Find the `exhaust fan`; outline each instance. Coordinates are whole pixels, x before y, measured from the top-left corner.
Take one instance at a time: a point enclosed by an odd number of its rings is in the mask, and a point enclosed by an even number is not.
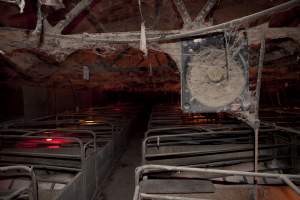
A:
[[[248,78],[248,52],[246,35],[242,32],[231,33],[224,32],[211,35],[206,37],[187,40],[182,42],[182,61],[181,80],[182,92],[181,99],[183,111],[188,113],[203,112],[220,112],[224,111],[228,112],[235,111],[241,111],[249,108],[250,104],[250,100]]]

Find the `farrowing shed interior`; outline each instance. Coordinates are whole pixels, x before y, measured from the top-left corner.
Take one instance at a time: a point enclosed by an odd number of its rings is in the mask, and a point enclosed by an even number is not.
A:
[[[64,200],[68,199],[89,200],[159,200],[171,199],[178,200],[215,199],[220,200],[243,199],[267,200],[300,199],[300,86],[300,0],[156,0],[0,0],[0,200]]]

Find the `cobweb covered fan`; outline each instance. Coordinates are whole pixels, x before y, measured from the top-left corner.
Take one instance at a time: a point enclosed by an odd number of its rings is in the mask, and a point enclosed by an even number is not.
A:
[[[203,38],[192,39],[187,41],[184,41],[182,50],[183,56],[182,79],[182,107],[185,112],[209,112],[232,111],[238,111],[247,109],[248,103],[247,95],[248,91],[248,66],[247,59],[248,55],[246,37],[242,34],[236,34],[230,33],[225,37],[224,33],[218,33],[220,34],[213,35]]]

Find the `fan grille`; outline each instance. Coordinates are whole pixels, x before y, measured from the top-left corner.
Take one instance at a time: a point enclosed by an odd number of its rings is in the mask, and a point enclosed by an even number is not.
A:
[[[220,49],[212,47],[204,50],[198,55],[192,56],[190,62],[188,63],[187,80],[187,85],[190,91],[192,98],[196,100],[203,105],[208,107],[215,108],[225,106],[231,103],[238,97],[242,94],[246,84],[246,80],[243,71],[242,66],[238,64],[235,60],[229,57],[227,66],[226,61],[226,54],[224,49]]]

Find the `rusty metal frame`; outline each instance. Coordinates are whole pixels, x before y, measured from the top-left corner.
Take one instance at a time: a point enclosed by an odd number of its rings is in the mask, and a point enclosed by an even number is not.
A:
[[[160,140],[164,139],[169,140],[173,138],[173,139],[180,138],[184,139],[184,137],[199,136],[219,135],[223,135],[225,136],[231,134],[251,134],[252,130],[251,129],[247,130],[223,131],[206,131],[190,133],[184,133],[184,129],[174,129],[177,130],[181,130],[182,132],[183,133],[175,134],[158,135],[146,137],[143,141],[142,146],[142,163],[144,164],[146,163],[147,153],[147,143],[151,141],[151,142],[156,144],[158,148],[165,144]],[[179,154],[177,155],[185,154],[189,155],[190,154],[201,154],[205,155],[209,152],[195,151],[191,151],[193,152],[185,152],[177,153]],[[163,154],[158,154],[156,155],[157,157],[162,156],[166,156],[171,155],[176,156],[177,154],[175,153],[171,153],[167,154],[161,153]],[[279,129],[267,129],[261,131],[264,132],[275,131]],[[278,144],[273,147],[281,147]],[[225,152],[225,148],[224,150],[223,154]],[[238,149],[235,151],[239,151]]]
[[[169,177],[172,178],[180,177],[185,178],[190,177],[190,173],[184,174],[185,172],[211,172],[215,170],[208,167],[218,167],[214,165],[200,164],[173,167],[164,165],[153,165],[151,161],[146,162],[147,152],[147,145],[150,140],[151,142],[150,147],[154,149],[156,145],[158,149],[166,142],[167,147],[178,141],[185,137],[193,137],[209,135],[227,135],[231,133],[253,133],[252,128],[248,125],[237,120],[233,123],[227,123],[224,119],[225,124],[222,126],[205,124],[195,124],[192,126],[182,123],[171,125],[175,120],[179,121],[183,116],[180,111],[170,105],[166,106],[160,106],[153,107],[147,130],[144,134],[144,139],[142,145],[142,166],[137,168],[136,173],[136,184],[134,200],[147,199],[170,199],[193,200],[196,198],[172,196],[157,194],[147,194],[139,191],[140,187],[139,182],[141,180],[147,180],[147,176],[151,176],[151,172],[158,172],[158,178],[162,172],[167,171],[181,172],[179,173],[171,173],[174,175],[170,175],[162,176],[164,179]],[[289,133],[281,139],[285,141],[291,141],[287,144],[291,151],[291,155],[286,157],[282,155],[274,154],[279,159],[284,159],[292,160],[292,166],[296,166],[292,159],[298,159],[296,151],[299,145],[295,141],[299,141],[300,131],[295,129],[278,126],[274,124],[262,122],[260,125],[261,132],[270,133],[276,132],[279,138],[286,132]],[[288,177],[296,177],[298,181],[300,179],[300,175],[287,175],[279,173],[278,174],[262,173],[266,170],[260,170],[256,173],[252,172],[248,172],[227,170],[221,170],[216,173],[231,175],[229,176],[242,176],[243,180],[246,176],[260,179],[260,177],[271,178],[273,177],[284,182],[300,195],[299,191]],[[186,152],[179,151],[179,156],[191,153],[203,153],[203,155],[207,155],[207,151],[198,151]],[[230,184],[231,183],[237,183],[239,182],[229,182],[224,179],[218,179],[218,183]],[[168,156],[170,153],[154,153],[154,156]],[[258,185],[263,184],[268,184],[265,179],[261,179]],[[253,162],[253,157],[251,156],[244,162]],[[260,157],[258,162],[264,162],[265,157]],[[152,123],[152,120],[160,122],[158,126]],[[254,179],[252,183],[247,181],[243,184],[255,184]],[[230,159],[223,161],[226,165],[226,162],[233,161]],[[276,141],[274,148],[277,148],[277,143]],[[153,170],[152,170],[151,166],[155,166]],[[159,157],[158,159],[156,163],[159,163]],[[148,166],[150,166],[150,171],[148,170]],[[267,170],[268,171],[273,171],[273,169]],[[297,136],[297,140],[293,138]],[[157,178],[155,174],[153,178]]]
[[[166,172],[170,171],[183,172],[192,172],[201,174],[202,173],[209,174],[207,173],[214,174],[228,175],[241,176],[253,177],[264,178],[270,178],[282,180],[285,184],[291,188],[294,192],[300,196],[300,189],[290,180],[296,180],[294,179],[300,180],[300,175],[286,174],[259,173],[228,170],[224,170],[204,168],[177,167],[173,166],[157,165],[143,165],[143,166],[136,168],[135,175],[135,190],[133,200],[140,200],[144,198],[144,197],[156,199],[172,199],[193,200],[197,200],[194,198],[177,197],[165,195],[159,195],[145,194],[140,191],[140,181],[146,176],[145,173],[150,174],[148,173],[155,172]]]
[[[30,177],[31,181],[31,189],[29,188],[23,187],[25,188],[21,188],[7,195],[0,197],[3,198],[5,200],[10,200],[15,198],[16,197],[17,197],[25,192],[26,193],[31,193],[31,196],[33,200],[38,200],[38,189],[37,180],[34,171],[32,167],[22,166],[18,165],[20,166],[12,166],[0,167],[0,172],[5,173],[9,173],[9,171],[23,171],[27,172],[24,174],[24,173],[21,175],[25,175]]]
[[[59,153],[29,153],[21,152],[15,153],[11,152],[12,156],[16,154],[22,154],[30,156],[41,156],[47,158],[53,158],[62,161],[61,164],[55,163],[51,165],[40,163],[37,159],[32,167],[37,170],[52,170],[60,172],[65,171],[76,175],[64,186],[62,193],[56,198],[61,199],[78,198],[79,194],[81,199],[90,199],[94,198],[99,187],[100,182],[102,182],[105,175],[111,166],[114,159],[118,158],[123,149],[119,147],[124,145],[129,126],[137,115],[127,116],[132,113],[137,113],[137,106],[129,105],[122,105],[121,111],[112,112],[112,107],[108,106],[104,107],[83,110],[78,113],[70,112],[38,118],[26,121],[22,120],[12,121],[3,125],[4,129],[0,129],[0,138],[17,139],[46,139],[50,136],[41,136],[39,133],[55,131],[61,133],[64,137],[51,136],[52,139],[66,139],[74,141],[74,145],[79,146],[79,154]],[[99,116],[103,117],[103,121],[87,126],[81,125],[78,119],[84,119],[89,116]],[[64,158],[75,158],[81,161],[77,167],[77,163],[69,165],[64,164]],[[40,127],[34,127],[37,125],[50,125],[51,129],[40,129]],[[74,128],[64,127],[64,122],[68,125],[78,125]],[[100,163],[105,160],[112,160],[107,163]],[[75,133],[75,136],[70,137],[69,133]],[[74,188],[80,192],[74,193]],[[24,127],[25,125],[26,129],[19,129]],[[102,170],[106,170],[104,175]],[[89,151],[86,149],[92,149]],[[69,166],[74,165],[74,167]]]

